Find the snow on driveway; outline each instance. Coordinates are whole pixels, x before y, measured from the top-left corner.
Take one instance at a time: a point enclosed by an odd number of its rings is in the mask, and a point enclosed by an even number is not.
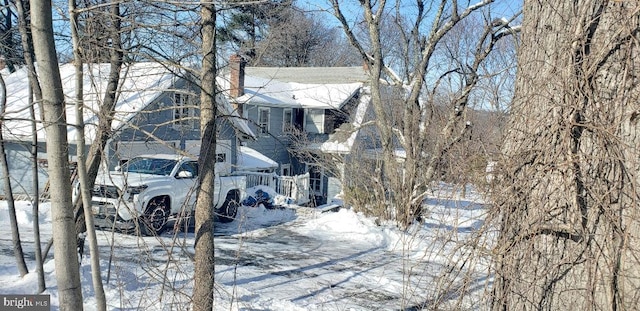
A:
[[[481,295],[489,281],[486,261],[470,260],[461,254],[468,250],[464,242],[481,226],[485,211],[477,200],[434,199],[427,201],[430,216],[422,226],[403,232],[391,225],[377,225],[374,220],[344,209],[337,212],[321,213],[311,208],[299,207],[277,210],[248,207],[241,208],[238,219],[230,224],[215,224],[216,310],[391,310],[427,307],[454,299],[464,290],[476,293],[465,300],[465,307],[477,309],[482,304]],[[98,230],[103,281],[110,281],[105,287],[109,310],[190,310],[189,300],[193,284],[193,233],[168,231],[160,237],[140,237]],[[13,255],[6,203],[0,201],[0,294],[33,294],[37,288],[34,268],[31,206],[26,202],[18,202],[18,214],[23,245],[31,272],[23,278],[19,278]],[[86,310],[94,310],[94,295],[91,283],[89,260],[86,256],[82,262],[81,273]],[[48,290],[55,310],[58,302],[51,254],[44,263]],[[40,213],[43,243],[51,237],[51,222],[48,204],[43,204]],[[451,277],[446,271],[458,266],[465,266],[465,272]]]

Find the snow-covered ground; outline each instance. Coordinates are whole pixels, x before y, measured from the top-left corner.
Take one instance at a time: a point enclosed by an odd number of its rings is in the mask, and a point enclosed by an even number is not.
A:
[[[486,260],[479,256],[488,249],[485,234],[478,237],[477,231],[482,227],[486,210],[477,194],[464,199],[445,191],[425,201],[429,215],[424,223],[403,232],[391,224],[381,223],[347,209],[324,213],[312,208],[292,206],[285,209],[266,209],[262,207],[242,207],[237,220],[229,224],[216,224],[216,285],[216,310],[405,310],[433,309],[437,306],[447,309],[485,309],[484,294],[491,280]],[[193,283],[193,233],[168,231],[160,237],[138,237],[126,234],[98,231],[103,281],[110,310],[188,310]],[[23,278],[19,277],[13,254],[6,202],[0,201],[0,294],[34,294],[37,288],[35,272],[31,205],[27,202],[17,202],[17,211],[23,245],[31,272]],[[82,261],[81,274],[86,311],[95,309],[88,253]],[[55,310],[58,304],[53,259],[51,253],[45,262],[47,290]],[[50,205],[41,204],[39,212],[43,244],[51,237]]]

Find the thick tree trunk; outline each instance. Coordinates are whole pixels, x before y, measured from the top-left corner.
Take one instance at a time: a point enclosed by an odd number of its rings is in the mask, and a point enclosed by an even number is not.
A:
[[[53,38],[52,11],[51,1],[43,0],[35,0],[30,2],[31,6],[32,30],[34,45],[42,89],[44,117],[43,121],[46,134],[47,151],[49,167],[49,181],[52,186],[50,190],[52,217],[55,264],[60,310],[83,310],[83,304],[76,245],[77,240],[72,207],[70,177],[68,157],[67,125],[64,106],[64,97]]]
[[[496,257],[493,310],[635,310],[640,299],[640,214],[639,181],[640,111],[637,63],[640,59],[638,1],[583,1],[525,1],[522,40],[519,56],[516,96],[511,113],[510,130],[504,147],[505,157],[500,166],[501,181],[495,191],[496,215],[501,231],[494,253]]]
[[[216,118],[217,114],[215,78],[217,73],[216,68],[215,35],[216,9],[212,2],[202,2],[201,14],[202,22],[202,49],[203,55],[201,81],[201,101],[200,105],[201,131],[202,138],[199,162],[200,171],[199,178],[199,185],[195,215],[195,267],[193,299],[193,311],[208,311],[213,309],[214,272],[214,197],[216,146]]]

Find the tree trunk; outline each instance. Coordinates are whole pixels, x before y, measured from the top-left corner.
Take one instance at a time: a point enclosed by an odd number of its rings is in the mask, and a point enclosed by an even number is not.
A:
[[[31,126],[33,135],[32,140],[31,154],[32,166],[33,185],[32,206],[32,214],[34,242],[34,249],[36,265],[36,269],[38,284],[38,288],[37,293],[41,293],[46,290],[46,286],[44,272],[44,260],[42,254],[39,220],[39,205],[40,201],[39,182],[39,170],[37,158],[38,154],[38,145],[37,122],[33,100],[33,92],[30,86],[29,97],[30,104],[29,113],[33,121]]]
[[[23,50],[23,55],[28,74],[29,84],[30,88],[29,93],[29,110],[30,116],[33,121],[31,126],[33,135],[32,136],[31,156],[32,160],[33,192],[32,201],[34,241],[35,247],[35,252],[36,270],[38,282],[38,293],[45,292],[46,286],[44,275],[43,259],[40,234],[39,219],[39,170],[37,161],[38,147],[37,122],[42,119],[35,115],[35,104],[40,103],[42,97],[39,84],[35,72],[35,65],[33,57],[33,51],[31,35],[26,13],[28,10],[28,2],[24,2],[20,0],[16,0],[16,11],[18,16],[19,30],[21,37],[21,43]]]
[[[501,230],[494,252],[495,256],[496,279],[493,290],[493,310],[635,310],[640,297],[640,255],[637,250],[640,245],[640,201],[638,185],[640,133],[639,124],[640,102],[636,61],[640,60],[638,3],[633,1],[582,1],[525,1],[522,41],[519,53],[515,96],[504,151],[505,157],[499,165],[500,180],[494,194],[496,218]]]
[[[76,246],[77,238],[72,210],[67,133],[67,127],[64,98],[54,42],[52,19],[52,8],[51,1],[43,0],[35,0],[30,2],[31,6],[32,30],[35,51],[42,90],[44,117],[43,123],[46,134],[47,153],[49,166],[49,175],[54,246],[55,266],[60,309],[74,311],[83,309],[83,303]]]
[[[503,36],[504,25],[484,24],[482,29],[473,29],[474,46],[464,47],[469,50],[466,57],[437,54],[438,47],[447,44],[460,22],[470,18],[471,14],[489,5],[490,1],[482,1],[464,8],[458,6],[458,1],[440,1],[440,5],[427,14],[422,5],[417,6],[415,12],[397,16],[389,2],[365,0],[360,1],[360,8],[367,27],[367,43],[358,36],[343,13],[342,2],[338,0],[331,0],[335,15],[341,23],[349,40],[360,53],[370,76],[371,104],[375,113],[377,135],[382,153],[379,157],[383,164],[382,192],[374,196],[389,197],[385,202],[391,209],[396,221],[404,228],[421,219],[424,211],[423,201],[427,194],[431,183],[438,179],[438,166],[453,147],[459,143],[468,133],[467,111],[472,92],[476,89],[486,59],[497,41]],[[449,79],[453,72],[460,81],[459,86],[448,94],[448,115],[440,130],[436,132],[431,122],[434,117],[434,111],[441,109],[444,101],[433,96],[442,92],[439,86],[442,80]],[[389,47],[385,41],[385,29],[392,29],[396,31],[393,36],[401,36],[402,53],[400,57],[392,52],[397,46]],[[437,65],[433,64],[448,61],[456,65],[445,64]],[[401,74],[396,73],[397,67],[404,68]],[[395,95],[389,94],[392,87]],[[407,24],[406,20],[412,20],[412,24]],[[426,23],[434,26],[425,28]],[[403,156],[398,156],[401,149]],[[391,66],[391,62],[399,64]]]
[[[194,288],[192,300],[194,311],[211,311],[213,306],[214,277],[215,273],[214,266],[214,195],[216,152],[216,118],[217,114],[215,81],[217,72],[216,65],[215,36],[216,9],[214,3],[202,1],[201,6],[202,32],[202,45],[203,59],[202,63],[200,117],[201,123],[201,146],[199,162],[200,171],[199,184],[195,214],[195,265]]]
[[[29,272],[24,259],[24,254],[22,248],[17,219],[13,194],[11,186],[11,181],[5,149],[5,145],[1,127],[3,127],[3,120],[0,120],[0,166],[3,174],[4,190],[5,195],[8,206],[9,217],[11,229],[14,257],[15,257],[18,270],[21,276],[25,276]],[[1,101],[0,115],[4,115],[6,108],[6,86],[3,78],[0,75],[0,86],[2,94],[0,94],[2,102]]]
[[[85,137],[83,113],[83,109],[84,103],[83,99],[84,95],[83,62],[80,53],[80,49],[79,36],[77,31],[78,21],[75,0],[69,0],[69,6],[74,59],[76,75],[76,124],[78,133],[77,142],[77,170],[80,193],[84,214],[90,217],[83,217],[85,221],[91,261],[92,280],[96,299],[96,309],[102,311],[106,311],[106,301],[104,289],[102,283],[100,264],[100,257],[93,217],[92,216],[91,196],[90,187],[88,183],[87,170],[85,164]],[[117,7],[117,4],[111,4]]]
[[[116,104],[116,100],[123,62],[124,54],[121,37],[121,23],[120,4],[116,1],[110,5],[111,13],[108,17],[112,20],[111,24],[110,57],[110,69],[107,86],[105,92],[102,103],[100,106],[96,138],[90,147],[86,165],[87,169],[87,184],[89,188],[93,187],[99,171],[100,165],[103,160],[104,149],[112,135],[112,123]],[[82,201],[78,200],[74,206],[76,225],[79,232],[84,232],[85,228],[84,213]]]

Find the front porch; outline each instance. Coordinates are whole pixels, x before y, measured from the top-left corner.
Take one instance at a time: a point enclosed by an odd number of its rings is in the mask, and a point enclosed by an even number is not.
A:
[[[246,176],[246,189],[258,186],[265,186],[271,188],[277,193],[293,200],[290,204],[303,205],[309,203],[310,199],[309,191],[310,187],[310,180],[309,173],[295,176],[280,176],[274,173],[264,173],[245,171],[237,171],[233,174],[238,175]]]

